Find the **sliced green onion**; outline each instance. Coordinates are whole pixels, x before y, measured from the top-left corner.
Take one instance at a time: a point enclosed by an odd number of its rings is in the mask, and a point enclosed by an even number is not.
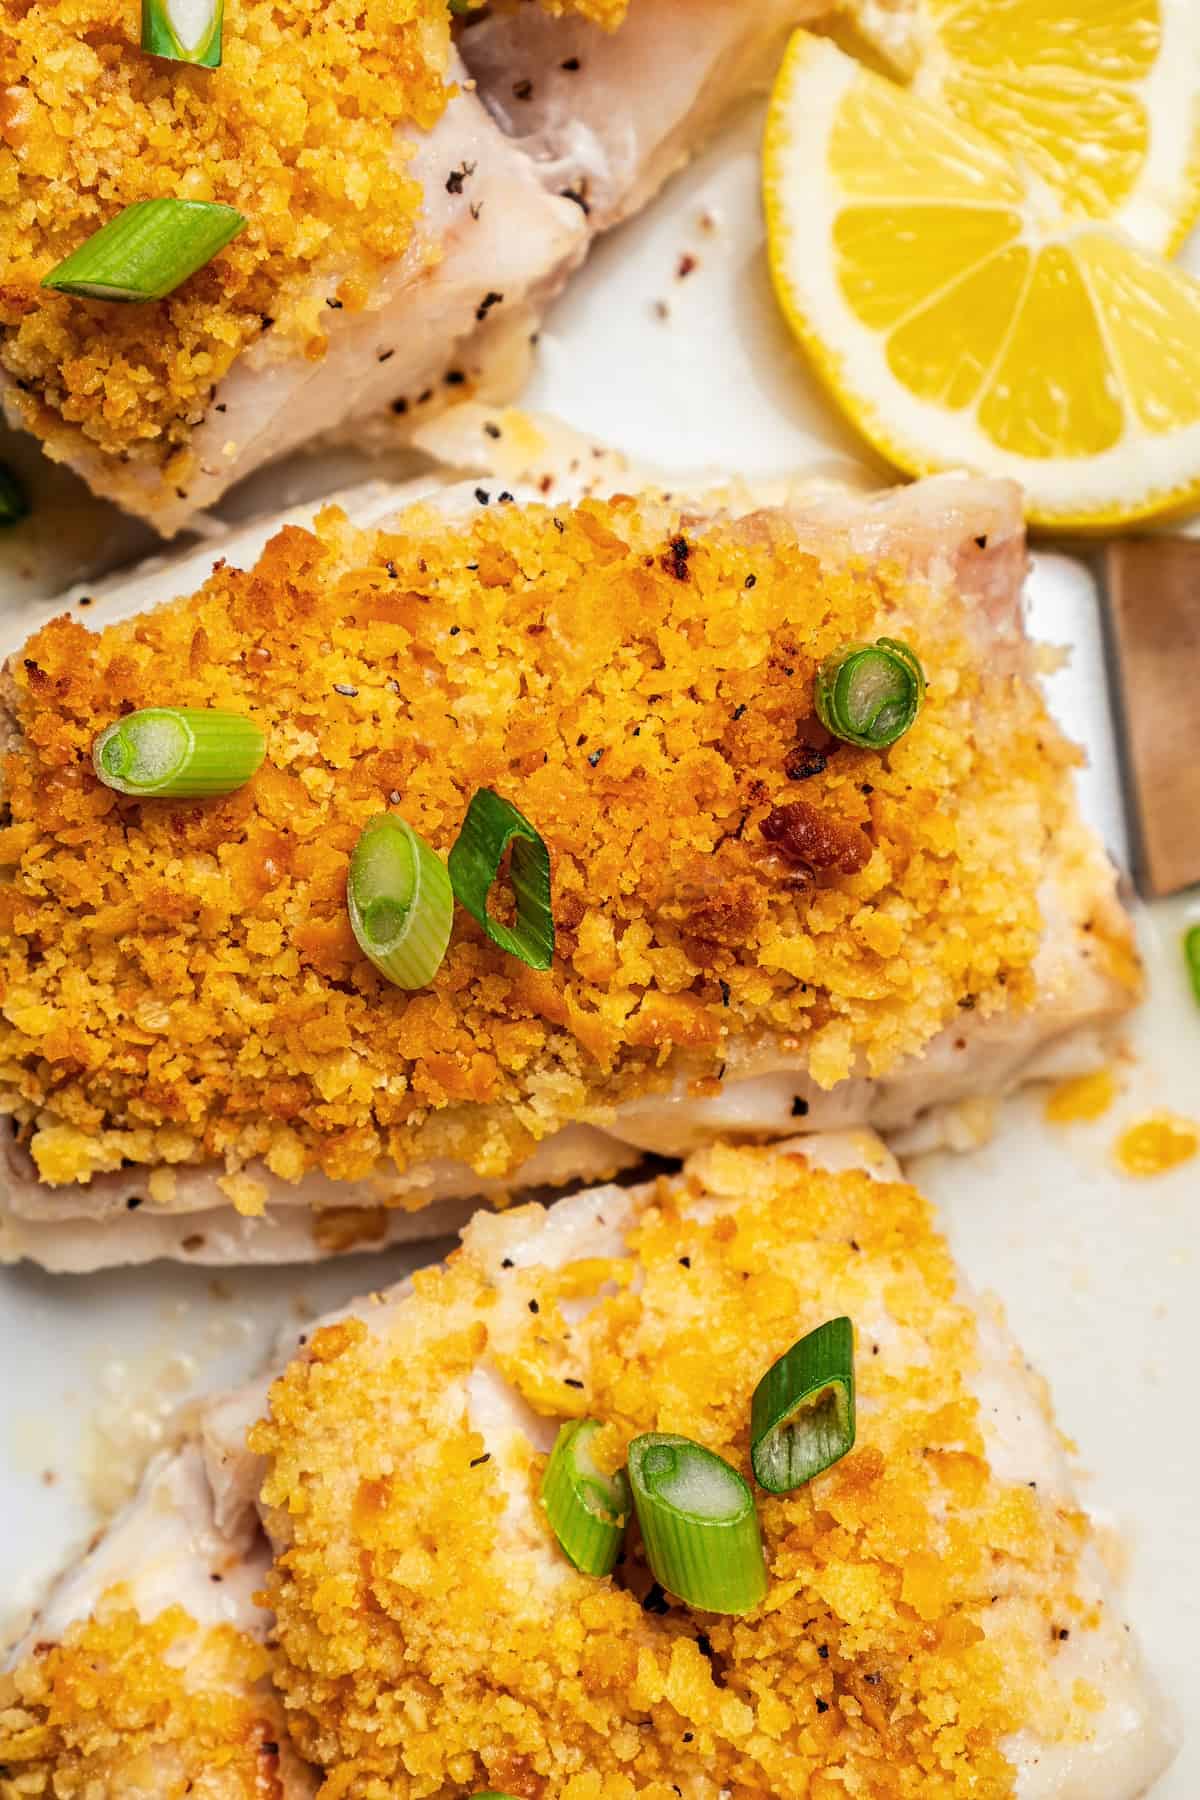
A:
[[[856,1431],[852,1323],[844,1316],[826,1322],[793,1345],[762,1377],[753,1394],[751,1416],[751,1459],[755,1476],[762,1487],[775,1494],[791,1492],[845,1456],[854,1444]]]
[[[912,649],[902,641],[882,637],[873,644],[854,644],[823,662],[815,679],[815,707],[822,724],[836,737],[862,748],[885,749],[899,740],[913,725],[924,699],[925,680],[921,664]]]
[[[497,945],[537,970],[551,967],[556,939],[552,910],[549,854],[540,833],[512,804],[487,788],[478,790],[471,800],[459,837],[449,853],[448,868],[455,896]],[[496,879],[504,852],[512,844],[510,878],[516,901],[516,924],[511,928],[494,919],[488,911],[488,894]]]
[[[1200,1004],[1200,925],[1194,925],[1184,935],[1184,953],[1191,980],[1193,991],[1198,1004]]]
[[[142,0],[141,21],[141,48],[148,53],[167,59],[211,68],[221,65],[223,0]]]
[[[601,1426],[598,1420],[585,1419],[566,1422],[560,1429],[542,1481],[541,1498],[551,1525],[566,1556],[583,1573],[606,1577],[616,1564],[632,1506],[627,1477],[622,1469],[607,1477],[597,1466],[590,1452],[590,1442]]]
[[[241,212],[229,206],[170,198],[162,198],[130,205],[91,236],[43,279],[41,287],[85,297],[122,302],[143,302],[163,298],[209,261],[245,227],[247,220]]]
[[[29,515],[30,508],[25,489],[15,474],[4,465],[0,463],[0,528],[11,527]]]
[[[752,1491],[740,1473],[714,1453],[682,1436],[652,1433],[634,1439],[627,1452],[630,1484],[649,1567],[663,1588],[693,1606],[719,1613],[745,1613],[759,1604],[767,1592],[767,1577],[758,1518]]]
[[[245,785],[259,768],[265,753],[265,737],[260,727],[241,715],[215,710],[191,709],[146,709],[127,715],[106,728],[95,740],[93,755],[94,770],[103,783],[121,793],[137,797],[200,798],[228,794]]]
[[[408,990],[427,986],[443,961],[450,938],[453,918],[453,896],[446,866],[432,848],[406,821],[394,814],[381,814],[366,825],[351,856],[347,887],[347,901],[352,928],[361,949],[388,982]]]

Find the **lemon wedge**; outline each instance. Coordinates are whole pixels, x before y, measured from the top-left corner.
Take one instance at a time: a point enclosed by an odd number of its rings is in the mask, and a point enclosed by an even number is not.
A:
[[[1137,250],[1113,227],[1070,218],[1049,187],[944,105],[926,101],[854,62],[826,41],[801,31],[793,37],[771,99],[764,152],[764,191],[772,278],[782,307],[824,381],[851,419],[888,459],[913,474],[959,467],[1020,480],[1033,521],[1061,527],[1105,528],[1176,508],[1200,494],[1200,284],[1159,258]]]
[[[1106,222],[1128,233],[1141,247],[1168,254],[1179,247],[1200,212],[1200,9],[1193,0],[848,0],[855,40],[873,50],[908,81],[919,97],[945,104],[967,123],[985,132],[1022,163],[1030,177],[1045,184],[1067,217]]]

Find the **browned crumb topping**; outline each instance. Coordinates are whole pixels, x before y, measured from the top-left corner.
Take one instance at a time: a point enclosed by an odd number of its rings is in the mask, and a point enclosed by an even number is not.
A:
[[[69,1627],[61,1643],[40,1644],[12,1673],[0,1674],[0,1800],[161,1800],[189,1794],[204,1800],[281,1800],[281,1776],[296,1760],[285,1738],[282,1710],[267,1681],[268,1655],[260,1645],[227,1625],[201,1631],[178,1605],[146,1624],[113,1593],[106,1597],[95,1616]]]
[[[189,433],[205,416],[212,390],[242,350],[269,329],[289,337],[289,353],[321,357],[327,301],[352,310],[365,306],[378,273],[408,247],[421,203],[421,187],[408,177],[395,133],[434,125],[447,102],[451,19],[445,0],[242,0],[225,8],[222,67],[212,71],[150,58],[139,47],[140,0],[25,0],[7,7],[0,42],[0,199],[6,223],[0,250],[0,364],[21,386],[15,401],[28,427],[52,439],[62,423],[77,428],[104,454],[147,460],[173,480],[187,481]],[[127,306],[54,295],[38,287],[49,270],[127,204],[162,197],[223,202],[243,211],[249,226],[216,260],[161,303]],[[603,23],[617,24],[624,4],[600,4]]]
[[[272,1389],[270,1417],[249,1440],[270,1461],[263,1496],[280,1546],[267,1597],[279,1618],[277,1677],[299,1749],[327,1771],[326,1793],[347,1800],[441,1800],[488,1788],[536,1800],[716,1799],[722,1793],[836,1800],[848,1793],[890,1800],[1002,1800],[1016,1791],[1004,1740],[1021,1729],[1048,1742],[1086,1737],[1101,1697],[1054,1669],[1064,1620],[1075,1637],[1097,1626],[1097,1609],[1076,1587],[1087,1518],[1031,1486],[993,1474],[973,1383],[981,1356],[973,1314],[955,1299],[955,1270],[924,1203],[909,1186],[809,1172],[797,1158],[722,1148],[692,1161],[685,1184],[663,1183],[638,1220],[629,1255],[589,1258],[589,1231],[555,1240],[557,1209],[548,1218],[545,1256],[584,1256],[555,1268],[536,1259],[537,1207],[476,1222],[448,1268],[418,1275],[414,1297],[371,1328],[371,1315],[324,1329]],[[860,1439],[850,1457],[788,1498],[758,1495],[772,1585],[762,1608],[742,1619],[693,1612],[653,1587],[638,1548],[608,1581],[578,1576],[559,1551],[535,1497],[545,1458],[530,1451],[515,1394],[509,1409],[479,1394],[501,1374],[537,1414],[605,1419],[597,1454],[614,1466],[636,1432],[678,1431],[714,1448],[748,1474],[748,1400],[761,1371],[803,1331],[841,1310],[856,1319]]]
[[[264,1158],[276,1175],[355,1177],[435,1153],[469,1158],[480,1174],[505,1175],[552,1129],[666,1078],[668,1058],[707,1078],[767,1042],[807,1061],[820,1084],[894,1068],[969,1006],[986,1013],[1029,1006],[1042,923],[1036,892],[1048,844],[1066,844],[1074,828],[1067,747],[1030,682],[990,668],[971,643],[966,605],[899,570],[798,553],[782,515],[690,521],[655,501],[624,498],[554,512],[493,504],[460,526],[417,508],[392,532],[363,535],[329,512],[311,532],[283,530],[250,573],[220,566],[199,594],[95,635],[65,616],[40,631],[11,664],[13,706],[24,737],[4,765],[11,821],[0,837],[0,1071],[46,1182],[72,1182],[121,1164]],[[344,907],[347,858],[366,819],[393,805],[443,853],[454,840],[473,791],[488,784],[510,797],[544,833],[552,855],[559,951],[552,972],[537,975],[493,946],[460,909],[448,957],[427,992],[389,988],[357,950]],[[268,762],[245,790],[208,806],[122,800],[96,781],[89,758],[96,733],[119,712],[159,704],[230,707],[256,717],[269,732]],[[798,801],[794,750],[820,730],[811,715],[814,668],[840,644],[886,629],[912,638],[932,681],[916,727],[885,756],[828,742]],[[1135,980],[1120,918],[1092,936],[1095,957]],[[261,1185],[243,1177],[235,1202],[261,1207]]]

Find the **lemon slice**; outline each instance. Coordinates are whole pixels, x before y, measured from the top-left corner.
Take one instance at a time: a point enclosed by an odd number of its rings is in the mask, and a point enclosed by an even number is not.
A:
[[[942,101],[966,122],[990,135],[1050,189],[1067,217],[1107,222],[1127,232],[1142,247],[1168,254],[1180,246],[1200,212],[1200,7],[1192,0],[847,0],[850,42],[882,57],[924,99]]]
[[[772,276],[782,307],[825,382],[853,421],[892,462],[914,474],[956,467],[1017,478],[1026,488],[1030,518],[1050,525],[1097,528],[1132,521],[1182,505],[1200,491],[1200,284],[1107,227],[1075,222],[999,146],[951,113],[859,66],[829,43],[802,31],[794,35],[772,97],[765,142],[764,189]]]

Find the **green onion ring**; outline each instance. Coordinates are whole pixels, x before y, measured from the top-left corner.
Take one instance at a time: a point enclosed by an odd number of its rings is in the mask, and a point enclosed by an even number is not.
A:
[[[362,951],[391,984],[410,990],[427,986],[444,960],[453,924],[453,897],[446,866],[431,846],[398,814],[382,814],[367,823],[351,855],[347,886],[347,901],[352,929]]]
[[[207,68],[220,66],[222,53],[223,0],[141,0],[141,49],[161,58]]]
[[[844,741],[866,749],[886,749],[898,741],[912,726],[920,710],[925,695],[925,679],[921,664],[912,649],[904,642],[884,637],[871,644],[854,644],[823,661],[814,682],[814,698],[818,718],[829,732]]]
[[[567,1558],[583,1573],[602,1577],[610,1574],[618,1559],[632,1504],[627,1477],[622,1469],[610,1477],[603,1474],[591,1457],[590,1442],[602,1425],[595,1419],[567,1421],[560,1429],[542,1481],[541,1499],[551,1526]]]
[[[633,1440],[628,1451],[629,1479],[649,1567],[662,1587],[691,1606],[718,1613],[741,1614],[756,1608],[767,1592],[767,1577],[759,1523],[752,1490],[738,1471],[714,1453],[684,1437],[653,1432]]]
[[[259,726],[241,715],[218,710],[154,708],[129,713],[104,729],[93,744],[93,766],[101,782],[123,795],[142,798],[194,799],[226,795],[245,785],[261,765],[265,752],[265,735]]]
[[[492,942],[535,969],[544,971],[551,966],[556,941],[552,908],[549,852],[539,832],[517,808],[490,789],[482,788],[472,798],[458,838],[448,856],[448,869],[455,896],[480,924]],[[511,843],[511,883],[516,899],[516,922],[511,928],[494,919],[488,911],[488,894],[498,874],[503,856]]]
[[[23,485],[17,477],[6,465],[0,464],[0,528],[7,528],[16,524],[29,515],[30,509],[29,502]]]
[[[844,1316],[829,1320],[794,1344],[767,1372],[755,1387],[751,1412],[751,1461],[759,1485],[776,1494],[793,1491],[844,1457],[853,1446],[856,1434],[852,1323]]]
[[[223,249],[248,224],[244,214],[229,206],[167,197],[129,205],[66,257],[40,282],[43,288],[94,299],[134,303],[164,298]]]
[[[1200,923],[1187,930],[1184,937],[1184,953],[1196,1001],[1200,1005]]]

